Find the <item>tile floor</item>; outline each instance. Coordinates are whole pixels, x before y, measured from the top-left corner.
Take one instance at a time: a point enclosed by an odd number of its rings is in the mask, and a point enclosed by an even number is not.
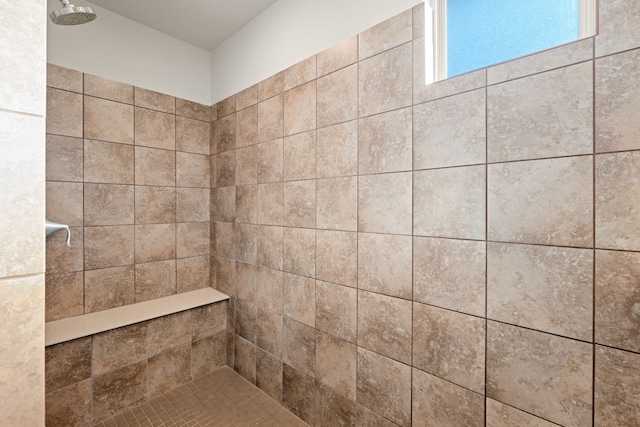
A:
[[[301,427],[307,425],[228,367],[224,367],[210,374],[102,422],[93,427],[183,427],[198,427],[202,426],[231,427],[257,426],[274,427]]]

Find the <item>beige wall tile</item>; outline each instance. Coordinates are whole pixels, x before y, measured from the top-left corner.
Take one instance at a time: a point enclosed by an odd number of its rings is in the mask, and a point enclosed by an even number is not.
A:
[[[309,376],[315,378],[316,364],[316,330],[303,324],[296,322],[285,317],[283,329],[283,361],[290,366]]]
[[[84,236],[84,268],[88,270],[127,265],[133,264],[134,260],[134,225],[129,226],[119,226],[89,227],[85,229]]]
[[[191,374],[193,379],[209,374],[218,369],[225,366],[226,361],[227,343],[226,331],[222,330],[214,335],[200,340],[193,343],[191,350]]]
[[[486,103],[484,90],[476,90],[415,106],[413,118],[414,133],[413,142],[413,168],[418,169],[424,169],[484,163],[486,158]]]
[[[137,224],[148,223],[167,223],[176,221],[176,191],[175,187],[169,187],[147,186],[135,185],[135,221]],[[178,197],[178,202],[183,198]],[[186,191],[184,188],[179,190]]]
[[[168,224],[157,224],[135,225],[135,263],[141,263],[171,259],[176,257],[176,228],[174,223]]]
[[[134,185],[89,184],[84,184],[84,225],[89,226],[122,225],[134,223]]]
[[[256,281],[257,275],[256,270],[256,266],[249,264],[237,261],[235,262],[236,280],[236,290],[235,294],[238,298],[255,304],[257,292],[256,289]]]
[[[358,61],[358,36],[354,36],[317,54],[317,67],[318,77],[322,76],[355,63]]]
[[[349,122],[340,124],[317,130],[317,177],[319,178],[356,175],[358,168],[357,162],[358,154],[358,122],[356,120]]]
[[[257,226],[249,224],[235,224],[235,257],[237,260],[252,264],[256,264],[257,254]]]
[[[487,91],[487,137],[488,161],[495,162],[571,155],[588,154],[593,151],[593,65],[590,61],[583,63],[489,87]]]
[[[209,287],[210,285],[210,257],[206,255],[204,256],[200,256],[178,259],[176,261],[176,279],[177,293],[186,292]]]
[[[83,139],[75,138],[47,134],[46,139],[46,180],[82,182],[84,177],[83,173]]]
[[[102,98],[127,104],[133,104],[134,100],[134,90],[133,86],[126,84],[110,80],[89,74],[84,74],[84,94],[100,98]]]
[[[359,59],[362,60],[369,57],[397,46],[412,40],[413,16],[412,10],[407,10],[386,20],[364,31],[359,34]]]
[[[176,117],[176,149],[181,151],[206,155],[210,155],[210,123],[183,117]]]
[[[72,226],[82,226],[84,222],[83,198],[84,194],[83,187],[81,183],[47,181],[45,189],[46,205],[46,218],[52,221]]]
[[[278,402],[282,401],[283,364],[281,360],[260,349],[257,349],[256,354],[256,386],[259,388],[272,398]]]
[[[93,378],[93,422],[99,422],[123,410],[141,403],[146,399],[147,393],[147,361],[141,361]]]
[[[636,219],[640,213],[634,201],[640,193],[640,187],[637,172],[640,162],[640,155],[635,152],[596,156],[596,228],[597,246],[603,248],[634,250],[640,249],[640,241],[637,237],[639,231]]]
[[[236,185],[243,185],[256,184],[258,171],[257,164],[258,164],[257,157],[257,153],[258,151],[255,145],[244,147],[236,150]]]
[[[219,290],[224,293],[231,295],[234,295],[236,291],[235,278],[235,262],[232,260],[215,257],[211,257],[212,261],[211,270],[211,280],[212,278],[211,286]],[[232,306],[231,302],[229,305]]]
[[[273,183],[269,184],[262,184],[258,185],[258,224],[269,225],[283,225],[284,188],[282,183]]]
[[[412,240],[410,236],[383,235],[358,233],[358,288],[380,293],[391,296],[408,299],[412,299]]]
[[[357,416],[356,403],[354,399],[349,399],[334,391],[330,388],[317,383],[316,394],[316,425],[336,425],[355,426]]]
[[[311,327],[315,327],[315,315],[316,283],[314,279],[292,274],[285,273],[283,287],[283,314],[287,317]]]
[[[210,190],[207,188],[178,188],[175,190],[176,196],[175,200],[176,206],[176,222],[187,222],[210,221]],[[232,208],[235,208],[235,192],[232,192],[230,204]],[[232,216],[232,221],[235,216]]]
[[[591,424],[592,403],[592,346],[589,344],[504,324],[489,321],[487,337],[487,396],[559,424],[569,426],[582,426]]]
[[[425,36],[425,8],[423,3],[420,3],[412,8],[412,26],[413,40]]]
[[[284,243],[283,244],[283,269],[284,271],[309,277],[315,277],[316,271],[316,231],[312,229],[285,228],[283,234]]]
[[[595,106],[596,151],[600,152],[639,149],[640,126],[637,120],[637,112],[640,105],[638,98],[640,91],[635,83],[640,77],[640,49],[595,60],[595,89],[596,93]]]
[[[301,86],[295,88],[284,93],[284,135],[290,135],[316,128],[316,111],[317,107],[316,102],[316,82],[312,81]]]
[[[412,413],[412,425],[427,425],[431,424],[441,426],[475,426],[480,427],[485,425],[484,414],[484,399],[482,395],[473,392],[414,368],[412,375],[412,390],[413,394]]]
[[[584,249],[564,248],[509,244],[489,243],[487,250],[487,316],[495,320],[591,342],[593,331],[592,325],[593,315],[593,251]]]
[[[330,334],[353,343],[356,343],[357,333],[357,290],[343,286],[326,282],[316,281],[316,328],[320,331]]]
[[[268,267],[274,269],[282,270],[283,266],[283,227],[262,226],[258,226],[257,233],[257,265]]]
[[[258,182],[262,183],[282,181],[283,177],[284,163],[283,139],[278,139],[263,143],[258,145],[257,163],[258,173],[257,171]]]
[[[226,116],[235,112],[236,110],[236,95],[232,95],[218,102],[217,107],[217,114],[218,118]]]
[[[151,356],[156,355],[172,348],[184,345],[191,342],[191,309],[174,314],[153,319],[147,322],[146,335],[147,344],[146,345],[146,355]]]
[[[176,181],[176,153],[173,151],[142,147],[135,147],[135,185],[147,185],[170,186],[175,185]]]
[[[412,230],[411,216],[412,210],[411,188],[412,182],[412,173],[398,173],[396,174],[386,174],[362,176],[358,177],[358,232],[405,234],[411,234]]]
[[[640,379],[638,375],[640,371],[640,355],[615,349],[597,346],[596,350],[595,389],[595,425],[602,426],[633,425],[640,422],[640,406],[637,397],[640,392]]]
[[[255,384],[256,378],[256,346],[247,341],[236,336],[234,342],[234,370],[252,384]]]
[[[250,106],[256,105],[258,101],[257,99],[258,93],[257,89],[259,85],[255,84],[246,89],[245,89],[240,92],[236,94],[236,107],[238,111],[242,110]]]
[[[358,174],[366,174],[405,171],[412,169],[412,112],[411,107],[366,118],[359,120],[358,133]]]
[[[411,426],[411,367],[359,347],[358,348],[357,385],[358,402],[369,409],[402,426]]]
[[[62,389],[46,394],[45,401],[46,407],[45,412],[46,416],[45,421],[46,425],[53,427],[90,425],[92,421],[92,381],[88,379]]]
[[[234,258],[235,250],[235,239],[234,235],[235,231],[235,223],[216,222],[211,225],[213,225],[213,231],[211,234],[215,241],[213,245],[214,254],[220,257],[230,258]]]
[[[318,381],[332,388],[350,399],[356,399],[356,372],[357,350],[356,345],[330,335],[317,331],[316,334],[316,377]]]
[[[321,179],[317,180],[317,198],[316,227],[323,229],[353,231],[357,230],[357,177],[341,177],[339,178]]]
[[[398,424],[392,422],[362,406],[359,403],[357,406],[357,427],[396,427]]]
[[[284,77],[284,72],[280,72],[260,82],[257,86],[257,90],[258,102],[260,102],[277,95],[283,93]]]
[[[148,393],[150,397],[161,395],[168,391],[176,388],[191,381],[191,345],[185,345],[154,356],[148,359]]]
[[[271,140],[282,137],[284,134],[284,96],[281,94],[261,102],[258,105],[258,142],[262,142]]]
[[[598,36],[596,37],[595,56],[598,57],[633,48],[640,46],[638,42],[640,38],[640,7],[637,3],[617,0],[603,0],[598,2],[599,9],[598,14]]]
[[[97,141],[85,140],[84,145],[84,181],[88,182],[118,184],[134,184],[134,149],[132,145],[123,144],[109,143]]]
[[[558,425],[532,415],[494,400],[487,398],[486,401],[486,422],[488,426],[497,427],[557,427]]]
[[[83,93],[83,73],[75,70],[47,63],[47,86],[78,93]]]
[[[208,156],[188,153],[176,152],[176,166],[176,186],[189,187],[208,188],[210,185],[210,168]]]
[[[315,79],[316,77],[316,56],[313,55],[284,70],[283,73],[283,89],[286,91]]]
[[[84,229],[81,227],[71,227],[72,239],[70,249],[66,244],[66,237],[65,233],[57,233],[46,238],[46,254],[45,258],[46,266],[46,272],[55,274],[82,271],[84,263]]]
[[[135,265],[135,302],[141,302],[150,300],[174,294],[176,293],[176,260],[169,260]]]
[[[316,180],[308,180],[306,181],[293,181],[284,183],[284,226],[312,228],[316,226]]]
[[[312,179],[316,177],[316,130],[306,132],[290,136],[284,138],[284,175],[283,179],[286,181],[297,180]],[[271,153],[271,157],[279,160],[280,153],[277,158]],[[278,163],[274,161],[273,165],[277,168]],[[280,170],[275,169],[276,174]],[[277,178],[277,174],[271,175]]]
[[[211,107],[201,104],[183,99],[179,98],[176,98],[176,107],[175,105],[177,115],[206,122],[211,122]]]
[[[282,315],[283,297],[283,272],[281,271],[258,266],[256,269],[256,301],[258,305],[269,310]]]
[[[350,120],[356,119],[358,114],[358,65],[356,64],[332,73],[318,79],[317,84],[317,127],[323,127]]]
[[[352,287],[357,287],[357,234],[350,232],[331,231],[325,230],[317,230],[316,235],[316,277],[321,280],[340,284]]]
[[[135,87],[134,91],[135,103],[136,106],[160,111],[171,114],[175,114],[175,106],[176,102],[175,97],[145,89]]]
[[[469,389],[478,393],[484,393],[485,387],[485,320],[472,316],[426,305],[413,303],[413,365],[422,370]]]
[[[241,222],[248,223],[257,223],[257,210],[258,202],[257,185],[251,185],[249,186],[239,186],[235,187],[235,221],[241,223]]]
[[[46,103],[47,116],[46,119],[46,132],[51,134],[75,137],[83,137],[83,99],[82,95],[49,87],[46,91],[47,98]],[[92,116],[87,119],[87,126],[93,125]],[[89,102],[92,107],[91,100],[95,100],[95,98],[90,98]]]
[[[237,132],[236,125],[237,127],[236,114],[232,114],[232,115],[222,118],[216,121],[213,126],[214,140],[216,151],[220,153],[235,149],[236,147]]]
[[[92,342],[91,337],[86,337],[47,347],[44,353],[45,359],[45,383],[46,391],[50,392],[70,385],[91,377]]]
[[[230,151],[217,155],[216,181],[216,185],[219,187],[230,186],[235,185],[236,166],[236,162],[235,151]]]
[[[235,333],[241,337],[249,341],[250,343],[255,344],[257,332],[257,308],[254,304],[245,301],[239,297],[236,302],[235,313]],[[251,369],[255,371],[255,363]]]
[[[414,172],[414,234],[437,237],[446,237],[468,239],[485,239],[485,166],[469,166],[465,167]],[[456,218],[455,222],[451,222],[451,218]]]
[[[129,105],[87,96],[84,96],[84,137],[89,139],[130,144],[134,144],[134,107]]]
[[[76,272],[64,274],[47,274],[45,280],[45,321],[47,322],[69,317],[80,315],[84,313],[84,277],[82,272]]]
[[[315,391],[316,387],[314,379],[293,368],[285,363],[283,366],[283,404],[288,410],[308,424],[314,425],[315,415]]]
[[[358,294],[358,345],[407,364],[411,364],[412,332],[411,305],[410,301],[360,290]]]
[[[190,312],[190,328],[191,338],[194,342],[203,338],[216,335],[218,332],[226,330],[227,324],[227,317],[228,301],[224,301],[218,303],[210,304],[192,309]]]
[[[640,327],[640,320],[636,313],[640,298],[638,294],[638,283],[640,283],[640,254],[627,252],[597,250],[596,254],[595,301],[595,342],[632,351],[640,352],[640,337],[637,332]]]
[[[208,255],[210,251],[210,222],[198,222],[196,223],[180,223],[176,224],[176,254],[178,258],[202,255]]]
[[[594,38],[586,38],[562,45],[557,47],[492,66],[487,68],[487,83],[489,85],[530,75],[574,64],[580,62],[589,60],[593,58],[593,52]]]
[[[360,62],[359,67],[359,116],[363,117],[411,105],[412,101],[412,46],[410,42]]]
[[[278,358],[281,358],[283,347],[283,315],[259,308],[258,307],[256,315],[256,344],[258,348],[268,352]]]
[[[251,105],[253,106],[240,111],[236,115],[236,147],[243,147],[256,144],[258,137],[258,109],[257,105]]]
[[[84,272],[85,283],[84,292],[84,298],[85,312],[87,313],[99,311],[135,303],[135,276],[134,265],[129,266],[108,268],[97,270],[88,270]]]
[[[569,246],[588,247],[593,244],[592,204],[593,200],[593,170],[591,157],[575,157],[571,158],[541,160],[495,165],[490,165],[488,169],[488,236],[490,240]]]
[[[465,313],[485,317],[485,311],[486,244],[482,242],[414,237],[413,260],[413,300],[420,302]]]
[[[93,336],[93,341],[92,362],[91,367],[93,377],[133,363],[146,359],[147,355],[147,326],[145,322],[141,322],[133,325],[107,331]]]

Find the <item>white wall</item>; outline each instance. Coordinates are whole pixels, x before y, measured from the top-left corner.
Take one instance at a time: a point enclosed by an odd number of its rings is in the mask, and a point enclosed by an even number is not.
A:
[[[80,0],[73,3],[79,6],[89,5],[97,12],[98,18],[93,22],[82,25],[66,27],[52,24],[48,19],[47,30],[47,62],[54,64],[186,99],[207,105],[211,104],[210,94],[211,72],[210,52],[186,43],[85,1]],[[61,7],[59,0],[47,0],[48,13]]]
[[[214,103],[242,90],[308,57],[334,45],[366,29],[422,2],[424,0],[279,0],[225,42],[212,51],[211,59],[212,63],[211,101]]]

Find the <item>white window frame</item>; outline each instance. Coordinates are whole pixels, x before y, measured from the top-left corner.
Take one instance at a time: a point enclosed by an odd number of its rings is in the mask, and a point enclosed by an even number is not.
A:
[[[425,75],[426,85],[447,78],[446,19],[446,0],[425,0]],[[596,31],[596,4],[597,0],[579,0],[579,39],[595,35]]]

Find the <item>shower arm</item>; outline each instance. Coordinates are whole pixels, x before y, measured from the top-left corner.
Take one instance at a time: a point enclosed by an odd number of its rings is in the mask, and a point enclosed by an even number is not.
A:
[[[68,247],[71,247],[70,242],[71,244],[71,233],[70,229],[68,225],[61,224],[49,221],[48,219],[45,219],[45,231],[46,237],[58,231],[62,230],[66,230],[67,234],[66,243]]]

